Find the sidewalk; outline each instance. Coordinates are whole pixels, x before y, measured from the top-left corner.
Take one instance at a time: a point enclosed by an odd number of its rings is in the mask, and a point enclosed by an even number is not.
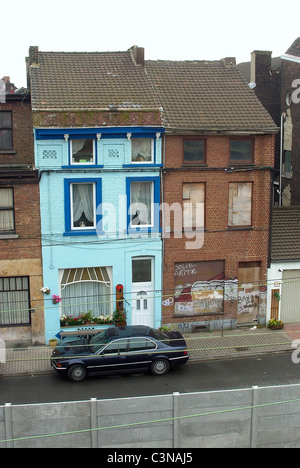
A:
[[[233,330],[210,332],[194,333],[184,334],[186,340],[191,361],[228,358],[245,356],[262,355],[268,353],[292,351],[292,342],[297,339],[300,340],[300,324],[288,324],[281,330],[271,330],[267,328],[258,329],[244,328]],[[50,372],[54,372],[50,364],[50,357],[53,349],[48,346],[30,346],[26,347],[6,348],[6,363],[0,363],[0,376],[9,376],[27,374],[31,375]]]

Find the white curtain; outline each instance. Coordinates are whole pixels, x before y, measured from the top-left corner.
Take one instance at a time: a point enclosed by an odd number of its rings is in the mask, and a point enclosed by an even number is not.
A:
[[[130,209],[131,221],[131,225],[150,225],[151,223],[152,194],[152,182],[147,182],[144,181],[140,182],[131,182],[131,202]]]
[[[94,223],[94,203],[93,188],[93,184],[72,184],[73,194],[73,224],[79,220],[83,213],[89,222]]]
[[[77,152],[81,151],[85,144],[86,140],[84,139],[79,139],[77,140],[72,140],[72,154],[76,154]]]
[[[4,209],[0,210],[0,231],[6,231],[13,230],[14,228],[14,222],[13,209],[9,210],[2,210]],[[13,190],[11,189],[0,189],[0,208],[9,208],[9,207],[13,208]]]
[[[29,294],[28,278],[16,277],[18,278],[4,278],[0,279],[0,324],[3,325],[26,324],[30,323]]]
[[[111,299],[110,294],[110,286],[105,285],[104,283],[94,282],[87,282],[81,281],[81,282],[69,284],[65,286],[61,293],[63,309],[62,314],[73,316],[78,316],[92,310],[93,316],[110,315],[111,310],[110,303]]]

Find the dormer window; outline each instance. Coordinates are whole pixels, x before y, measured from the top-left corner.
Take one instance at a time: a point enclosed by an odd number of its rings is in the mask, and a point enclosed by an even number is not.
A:
[[[71,155],[71,164],[78,165],[95,164],[95,140],[91,139],[74,139],[70,141]]]

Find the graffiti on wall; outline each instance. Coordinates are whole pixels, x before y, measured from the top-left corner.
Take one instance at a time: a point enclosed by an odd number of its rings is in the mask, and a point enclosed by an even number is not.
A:
[[[203,314],[205,315],[223,313],[224,309],[224,301],[236,301],[238,295],[237,280],[226,280],[224,272],[224,261],[208,261],[206,262],[194,262],[176,263],[174,272],[175,280],[175,315],[186,316],[190,316]]]

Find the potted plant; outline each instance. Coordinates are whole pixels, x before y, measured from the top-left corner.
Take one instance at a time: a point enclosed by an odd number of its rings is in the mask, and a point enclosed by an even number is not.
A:
[[[282,329],[283,327],[283,322],[281,320],[274,318],[270,320],[269,319],[268,326],[268,327],[274,330],[278,329]]]
[[[57,295],[53,295],[52,298],[52,302],[53,304],[57,304],[57,303],[61,302],[61,298]]]
[[[57,339],[50,339],[49,341],[49,345],[52,347],[56,347],[58,343]]]
[[[116,326],[126,326],[126,317],[127,315],[126,310],[122,309],[120,310],[115,310],[112,316],[112,321],[115,325]]]
[[[41,288],[41,292],[43,292],[45,294],[49,295],[50,293],[50,289],[47,287],[43,287]]]
[[[60,326],[62,327],[66,326],[67,322],[67,317],[66,315],[62,315],[60,318]]]
[[[85,323],[93,323],[94,321],[94,319],[92,311],[91,310],[82,315],[82,322]]]

